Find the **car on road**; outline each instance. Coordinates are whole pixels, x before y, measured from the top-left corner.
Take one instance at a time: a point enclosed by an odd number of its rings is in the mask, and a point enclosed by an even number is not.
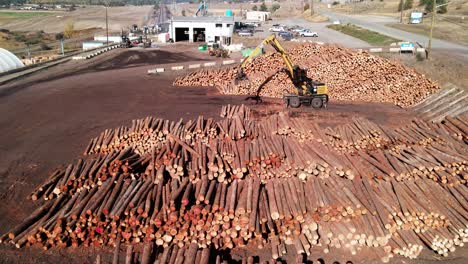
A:
[[[302,28],[296,28],[291,31],[297,33],[298,33],[306,29]]]
[[[247,22],[243,23],[244,25],[254,27],[259,27],[260,25],[260,23],[256,22]]]
[[[273,25],[269,30],[269,31],[276,32],[281,32],[286,31],[284,27],[279,25]]]
[[[245,30],[240,30],[238,33],[239,36],[253,36],[253,32],[252,30],[244,29]]]
[[[338,25],[342,24],[341,23],[341,21],[339,20],[335,20],[333,23],[333,24]]]
[[[318,37],[318,33],[307,29],[305,29],[303,30],[299,32],[298,32],[301,37]]]

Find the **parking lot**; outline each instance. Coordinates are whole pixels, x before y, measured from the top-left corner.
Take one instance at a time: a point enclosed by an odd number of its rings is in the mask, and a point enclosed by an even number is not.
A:
[[[318,37],[298,37],[299,40],[310,40],[320,42],[337,44],[352,48],[363,48],[370,47],[370,45],[363,41],[341,33],[325,27],[332,22],[318,23],[312,23],[307,21],[303,19],[293,18],[295,19],[276,20],[264,22],[260,27],[256,28],[253,38],[264,38],[270,35],[275,32],[268,31],[274,24],[278,24],[288,26],[286,27],[298,26],[301,28],[308,29],[316,33],[317,31]]]

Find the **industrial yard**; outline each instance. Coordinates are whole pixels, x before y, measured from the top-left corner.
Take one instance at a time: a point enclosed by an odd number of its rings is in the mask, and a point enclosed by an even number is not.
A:
[[[263,22],[251,36],[238,36],[236,17],[195,16],[197,5],[178,4],[176,10],[190,10],[190,16],[171,17],[167,33],[155,34],[151,44],[127,42],[109,44],[22,70],[18,68],[0,75],[0,263],[387,263],[466,263],[468,258],[467,185],[468,100],[466,71],[468,63],[463,56],[457,57],[464,50],[434,49],[430,59],[422,60],[415,47],[413,53],[391,53],[399,44],[387,47],[374,46],[336,31],[328,34],[327,22],[310,23],[300,18],[276,18]],[[296,24],[318,33],[318,37],[305,37]],[[226,3],[212,8],[222,15]],[[169,5],[159,7],[165,12],[176,12]],[[286,26],[288,30],[277,32],[268,29]],[[283,37],[283,31],[293,36]]]

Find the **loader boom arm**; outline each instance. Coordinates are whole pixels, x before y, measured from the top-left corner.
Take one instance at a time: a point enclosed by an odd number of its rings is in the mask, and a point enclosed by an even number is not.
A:
[[[295,75],[294,71],[293,64],[287,53],[280,43],[277,39],[275,35],[271,35],[263,40],[254,50],[251,54],[242,61],[240,65],[240,69],[242,72],[242,70],[251,59],[256,56],[260,53],[264,46],[270,44],[281,56],[286,66],[292,80],[293,79],[294,80],[296,76]]]

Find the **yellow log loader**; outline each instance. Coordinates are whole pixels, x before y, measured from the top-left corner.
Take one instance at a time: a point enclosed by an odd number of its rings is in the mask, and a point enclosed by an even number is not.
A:
[[[286,71],[297,90],[297,94],[285,94],[283,98],[287,107],[299,108],[302,105],[309,105],[315,108],[319,108],[326,107],[329,99],[327,86],[323,83],[316,82],[312,80],[307,76],[306,71],[298,66],[293,64],[288,54],[278,41],[275,35],[271,35],[262,41],[250,55],[241,62],[236,80],[237,81],[244,79],[246,76],[243,71],[248,62],[262,51],[265,45],[270,44],[281,56],[286,66]],[[257,90],[256,98],[259,98],[261,89],[274,75],[274,74],[261,83]]]

